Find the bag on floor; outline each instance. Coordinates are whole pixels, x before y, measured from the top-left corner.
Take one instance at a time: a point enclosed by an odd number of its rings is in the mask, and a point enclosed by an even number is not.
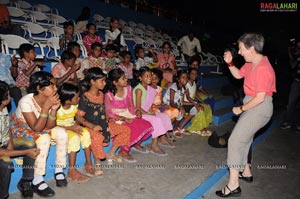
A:
[[[213,147],[216,148],[227,148],[228,140],[230,136],[231,132],[227,131],[224,135],[219,136],[216,132],[217,131],[213,131],[211,136],[208,139],[208,144]]]

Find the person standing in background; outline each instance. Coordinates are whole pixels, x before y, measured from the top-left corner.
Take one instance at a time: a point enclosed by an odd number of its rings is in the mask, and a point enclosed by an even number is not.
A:
[[[83,37],[87,32],[87,31],[86,27],[89,22],[90,14],[90,8],[88,7],[83,7],[80,15],[77,17],[75,26],[74,30],[77,34],[78,33],[82,34]]]
[[[178,42],[177,43],[178,48],[181,53],[184,57],[187,62],[189,62],[191,58],[192,57],[196,55],[198,56],[201,54],[202,50],[199,39],[195,37],[194,33],[191,30],[188,34],[180,38]]]

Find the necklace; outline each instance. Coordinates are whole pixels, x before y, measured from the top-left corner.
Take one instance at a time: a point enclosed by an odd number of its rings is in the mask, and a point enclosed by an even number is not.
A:
[[[163,54],[165,61],[165,62],[162,66],[163,69],[169,69],[170,68],[169,59],[170,55],[169,53],[167,57],[166,58],[165,53],[163,53]]]

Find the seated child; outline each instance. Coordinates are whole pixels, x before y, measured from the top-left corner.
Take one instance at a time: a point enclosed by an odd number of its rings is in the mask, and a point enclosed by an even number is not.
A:
[[[43,64],[43,62],[39,61],[35,61],[36,55],[35,49],[33,45],[25,43],[20,45],[19,50],[20,60],[18,60],[18,74],[16,80],[16,86],[20,88],[21,91],[23,96],[27,94],[27,89],[29,85],[29,79],[31,75],[35,72],[40,70],[40,68]]]
[[[102,47],[101,43],[97,42],[96,42],[91,45],[91,55],[84,59],[82,63],[82,66],[80,70],[81,70],[83,74],[90,68],[94,67],[98,67],[102,69],[103,71],[105,68],[105,63],[102,57],[101,56],[102,51]]]
[[[76,42],[69,42],[68,46],[67,51],[71,52],[75,55],[76,59],[74,64],[78,66],[79,66],[79,68],[76,72],[76,73],[78,80],[82,80],[84,77],[83,73],[79,72],[82,70],[82,63],[84,59],[83,60],[80,56],[81,54],[80,45]]]
[[[138,70],[142,67],[146,67],[153,68],[157,67],[157,57],[155,53],[154,53],[152,48],[149,48],[148,55],[145,55],[145,51],[143,47],[138,45],[135,48],[135,54],[136,58],[135,65],[135,69]]]
[[[204,103],[199,103],[195,101],[196,99],[196,93],[197,89],[196,85],[197,75],[197,69],[193,68],[189,68],[189,77],[188,81],[186,85],[186,89],[188,90],[188,95],[184,96],[184,101],[186,104],[190,103],[196,106],[198,111],[197,115],[191,120],[191,125],[186,129],[190,132],[199,134],[203,136],[210,136],[212,131],[208,130],[209,125],[211,124],[213,120],[212,113],[211,109],[209,105],[203,102]]]
[[[79,98],[79,88],[72,84],[67,83],[63,83],[61,87],[59,88],[58,93],[60,97],[61,106],[57,112],[57,118],[56,122],[58,126],[65,128],[68,134],[68,150],[69,164],[68,177],[75,182],[80,183],[86,182],[90,179],[87,177],[95,174],[93,170],[85,175],[76,169],[76,157],[77,153],[80,149],[80,143],[83,148],[86,160],[86,165],[92,165],[90,153],[90,147],[91,141],[89,133],[87,129],[82,127],[75,122],[75,117],[77,110]]]
[[[131,61],[131,53],[128,51],[121,51],[119,54],[119,55],[121,59],[120,61],[122,61],[116,66],[119,68],[123,71],[124,71],[125,75],[128,80],[128,81],[131,86],[135,84],[135,82],[133,78],[133,71],[134,65]]]
[[[54,77],[56,78],[57,84],[58,85],[60,85],[65,82],[71,82],[75,84],[78,84],[78,80],[76,72],[79,68],[80,66],[75,64],[76,57],[73,53],[68,51],[64,51],[61,55],[61,61],[53,67],[51,72]]]
[[[64,34],[60,35],[59,38],[59,45],[61,49],[61,51],[63,51],[67,50],[68,44],[70,42],[74,41],[76,42],[77,40],[75,35],[74,34],[74,26],[73,22],[69,21],[68,21],[64,23]]]
[[[96,34],[96,25],[92,23],[88,23],[86,26],[87,32],[87,36],[86,34],[83,38],[83,43],[86,48],[87,52],[88,52],[88,56],[91,56],[92,55],[91,50],[91,45],[96,42],[97,42],[101,43],[102,41],[101,37],[100,36]]]

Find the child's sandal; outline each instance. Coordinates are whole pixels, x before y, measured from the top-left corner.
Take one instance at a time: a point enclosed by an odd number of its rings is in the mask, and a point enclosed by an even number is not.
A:
[[[84,175],[78,171],[76,170],[72,170],[74,171],[69,171],[68,174],[68,178],[74,182],[76,183],[80,183],[78,184],[83,183],[89,181],[89,177],[85,175]]]
[[[90,177],[95,176],[95,168],[94,170],[93,165],[85,165],[84,168],[85,174]]]
[[[94,165],[95,169],[95,176],[98,177],[102,177],[103,175],[103,171],[101,167],[101,164],[96,164]]]

